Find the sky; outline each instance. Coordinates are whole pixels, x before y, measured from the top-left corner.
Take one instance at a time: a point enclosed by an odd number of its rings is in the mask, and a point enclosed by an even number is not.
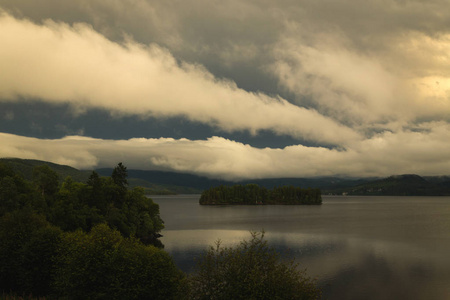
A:
[[[131,169],[175,171],[231,180],[258,178],[337,176],[352,177],[383,177],[395,174],[450,175],[450,9],[449,0],[316,0],[229,0],[225,1],[209,0],[0,0],[0,156],[43,160],[84,169],[112,167],[121,162]]]

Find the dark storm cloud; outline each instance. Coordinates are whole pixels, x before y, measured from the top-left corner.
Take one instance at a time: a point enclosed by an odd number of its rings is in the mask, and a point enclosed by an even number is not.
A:
[[[123,44],[114,43],[84,24],[69,25],[47,21],[42,25],[14,18],[5,13],[0,18],[0,39],[4,45],[0,50],[0,62],[4,71],[0,76],[0,98],[20,101],[24,97],[32,97],[56,104],[70,103],[75,109],[82,111],[94,108],[106,109],[117,115],[134,115],[144,118],[154,116],[159,118],[180,117],[210,125],[227,132],[246,131],[256,134],[261,130],[270,130],[277,134],[301,138],[312,141],[330,144],[344,143],[359,138],[357,133],[313,110],[293,105],[280,97],[246,91],[236,86],[233,81],[216,78],[199,64],[180,63],[166,50],[154,44],[147,47],[130,40]]]
[[[55,116],[48,122],[36,116],[26,120],[16,108],[2,114],[2,131],[33,136],[62,138],[65,133],[96,137],[95,143],[116,143],[115,138],[131,152],[136,151],[134,137],[157,138],[143,143],[152,149],[155,143],[176,149],[187,144],[204,158],[189,163],[186,159],[193,153],[153,152],[159,157],[147,166],[205,173],[214,176],[273,176],[281,174],[300,176],[331,174],[364,175],[386,175],[401,172],[443,173],[450,162],[445,150],[449,146],[450,84],[450,6],[447,1],[347,1],[342,0],[306,1],[206,1],[87,0],[67,1],[46,0],[40,1],[0,0],[0,7],[6,10],[3,21],[23,29],[20,40],[10,31],[3,32],[4,44],[12,46],[3,50],[2,66],[12,74],[0,82],[3,102],[39,99],[52,107],[66,105],[68,111],[76,111],[63,123]],[[29,38],[36,38],[36,32],[51,32],[50,47],[32,47]],[[42,157],[40,151],[19,151],[27,145],[19,137],[3,136],[13,144],[14,151]],[[100,163],[97,152],[86,148],[88,156],[86,165]],[[89,122],[98,116],[112,131],[103,131]],[[225,160],[241,156],[248,160],[238,159],[240,166],[227,164]],[[29,74],[43,70],[39,81],[29,81]],[[253,160],[258,158],[277,171],[270,172]],[[58,48],[65,65],[51,59],[58,53]],[[207,149],[228,149],[217,155]],[[21,62],[28,62],[22,70],[16,66]],[[81,138],[69,142],[85,145]],[[257,149],[266,146],[283,149]],[[69,141],[63,139],[54,143],[64,144]],[[159,137],[176,138],[169,142]],[[152,68],[156,71],[150,75],[146,72]],[[97,86],[90,88],[90,82],[95,82]],[[50,79],[59,82],[51,86]],[[206,141],[208,136],[220,136]]]
[[[111,139],[129,139],[135,137],[153,138],[170,137],[177,139],[185,138],[193,140],[200,140],[220,133],[222,137],[251,145],[258,148],[270,147],[275,148],[283,147],[297,144],[299,141],[289,136],[283,136],[275,135],[269,131],[263,131],[256,135],[252,135],[247,132],[236,132],[232,134],[227,132],[219,132],[215,129],[202,123],[193,122],[183,118],[159,118],[151,117],[144,119],[133,116],[113,116],[109,111],[98,109],[89,110],[81,114],[74,114],[71,106],[67,104],[54,105],[39,101],[31,102],[24,101],[20,103],[0,103],[0,125],[3,132],[19,135],[44,139],[42,138],[58,139],[68,135],[83,135],[95,138]],[[308,144],[305,140],[303,143]]]

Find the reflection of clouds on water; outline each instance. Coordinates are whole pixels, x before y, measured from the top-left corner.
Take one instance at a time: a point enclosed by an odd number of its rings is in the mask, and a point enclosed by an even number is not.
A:
[[[249,230],[265,230],[268,243],[282,254],[283,259],[295,258],[301,269],[306,269],[309,276],[317,278],[325,293],[325,299],[371,299],[450,300],[450,258],[448,254],[450,249],[449,229],[450,223],[450,197],[343,197],[325,198],[324,204],[319,207],[301,206],[231,206],[207,207],[198,205],[198,196],[181,197],[169,197],[158,199],[161,209],[161,215],[166,224],[162,239],[166,250],[172,254],[178,266],[187,272],[191,271],[196,258],[219,238],[226,247],[250,238]]]
[[[322,236],[315,236],[307,234],[286,234],[275,232],[266,232],[265,235],[269,245],[273,247],[286,258],[294,258],[301,264],[300,267],[310,270],[325,270],[336,272],[342,268],[342,264],[355,264],[354,255],[348,255],[349,248],[347,244],[337,238],[333,238]],[[166,231],[162,241],[165,245],[166,250],[171,253],[178,265],[183,266],[183,270],[191,270],[189,263],[193,264],[193,258],[198,256],[217,241],[220,240],[223,246],[230,246],[235,245],[245,239],[250,239],[250,232],[243,230],[173,230]],[[323,271],[316,274],[308,273],[312,276],[323,275]],[[324,262],[327,266],[325,269],[321,266]]]
[[[241,241],[250,237],[249,231],[237,230],[166,230],[164,233],[164,237],[162,241],[167,249],[182,250],[192,248],[197,248],[206,249],[210,245],[214,245],[216,241],[220,240],[223,245],[229,245],[238,243]]]
[[[334,295],[332,299],[341,300],[364,299],[369,300],[374,299],[384,299],[388,300],[405,299],[449,299],[450,293],[450,288],[448,284],[450,278],[450,274],[449,270],[437,270],[432,266],[425,264],[414,263],[410,265],[403,265],[393,264],[386,259],[369,254],[361,257],[356,264],[340,270],[331,278],[321,279],[319,283],[323,290],[325,298],[330,295]]]
[[[357,238],[350,238],[343,236],[330,236],[324,235],[318,236],[305,234],[279,233],[268,234],[269,241],[279,250],[288,249],[301,267],[308,269],[308,275],[319,278],[319,284],[323,289],[325,298],[338,299],[450,299],[450,259],[447,252],[430,252],[426,249],[398,242]]]
[[[237,244],[241,241],[250,237],[249,231],[237,230],[170,230],[165,232],[162,241],[164,243],[166,251],[170,252],[176,263],[184,272],[192,272],[196,259],[207,250],[209,246],[213,246],[220,239],[222,246],[231,246]]]
[[[323,288],[325,299],[332,294],[332,299],[448,299],[450,295],[450,288],[448,284],[450,277],[450,260],[445,256],[437,255],[427,255],[424,249],[415,248],[410,245],[399,243],[334,235],[320,235],[296,233],[286,233],[270,231],[266,233],[266,238],[271,246],[281,253],[284,258],[294,258],[301,269],[306,269],[308,275],[319,279],[318,283]],[[197,258],[210,246],[220,239],[223,246],[231,246],[251,237],[249,231],[241,230],[170,230],[165,232],[163,242],[179,267],[187,272],[191,272]]]

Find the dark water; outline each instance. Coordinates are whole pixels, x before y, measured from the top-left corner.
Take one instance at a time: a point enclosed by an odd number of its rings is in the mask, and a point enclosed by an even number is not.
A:
[[[450,299],[450,197],[324,197],[323,206],[198,206],[198,195],[151,197],[160,205],[161,215],[166,224],[162,240],[167,251],[171,253],[179,267],[188,272],[192,269],[195,259],[210,245],[219,239],[226,245],[231,245],[250,237],[249,230],[258,231],[264,229],[269,243],[283,253],[284,257],[294,257],[311,277],[317,277],[319,285],[324,289],[324,299]]]

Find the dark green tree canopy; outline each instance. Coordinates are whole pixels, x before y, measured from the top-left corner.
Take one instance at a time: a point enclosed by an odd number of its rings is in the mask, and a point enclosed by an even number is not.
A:
[[[288,264],[281,262],[277,253],[266,244],[262,235],[253,234],[251,241],[245,241],[235,248],[225,248],[218,244],[210,249],[201,260],[197,272],[187,279],[175,266],[170,256],[161,249],[162,245],[158,238],[165,225],[160,217],[159,206],[146,196],[143,188],[127,189],[127,168],[120,163],[110,177],[100,177],[94,171],[86,183],[78,182],[69,177],[59,184],[57,174],[47,166],[39,166],[34,169],[32,181],[28,181],[18,174],[0,165],[0,293],[9,293],[67,299],[315,299],[320,295],[314,283],[301,272],[294,263]],[[296,188],[281,189],[270,192],[255,185],[241,187],[212,189],[206,195],[220,196],[213,199],[244,199],[255,204],[259,201],[285,199],[298,196]],[[309,191],[303,195],[313,198],[314,194]]]
[[[60,241],[61,230],[47,222],[44,216],[36,214],[27,208],[9,213],[0,218],[0,291],[13,291],[20,294],[32,294],[36,296],[45,296],[49,294],[51,290],[51,282],[53,266],[53,259]]]
[[[33,170],[33,181],[39,190],[43,195],[53,195],[58,189],[58,176],[56,172],[51,169],[48,165],[44,165],[40,166],[36,166]]]
[[[88,179],[87,184],[95,189],[95,188],[99,188],[101,185],[101,180],[99,175],[96,171],[92,171],[92,172]]]
[[[126,189],[128,185],[127,176],[128,178],[127,168],[120,162],[114,169],[111,176],[113,180],[114,183],[118,186]]]
[[[13,177],[14,173],[11,167],[6,164],[2,162],[0,162],[0,178],[3,178],[7,176]]]
[[[318,189],[307,189],[291,186],[276,187],[270,190],[255,184],[248,184],[246,185],[238,185],[228,186],[222,185],[203,191],[200,198],[199,203],[203,205],[218,205],[223,204],[246,205],[268,205],[272,204],[291,205],[320,205],[322,202],[321,191]]]
[[[111,228],[119,230],[125,237],[135,236],[146,244],[152,244],[159,247],[164,247],[158,238],[164,225],[159,213],[159,206],[146,196],[143,189],[138,187],[128,190],[127,185],[127,174],[126,167],[120,162],[109,177],[100,177],[97,172],[93,171],[86,183],[77,182],[69,176],[59,185],[58,174],[46,165],[35,167],[33,171],[33,183],[28,183],[6,166],[0,164],[0,216],[8,212],[27,207],[43,214],[49,222],[65,231],[73,231],[79,229],[88,231],[98,223],[107,223]]]
[[[154,247],[144,245],[134,238],[125,238],[117,231],[111,229],[104,224],[96,225],[89,233],[79,231],[63,234],[61,246],[56,257],[55,280],[54,286],[58,296],[74,299],[174,299],[183,275],[176,267],[171,257],[164,251]]]

